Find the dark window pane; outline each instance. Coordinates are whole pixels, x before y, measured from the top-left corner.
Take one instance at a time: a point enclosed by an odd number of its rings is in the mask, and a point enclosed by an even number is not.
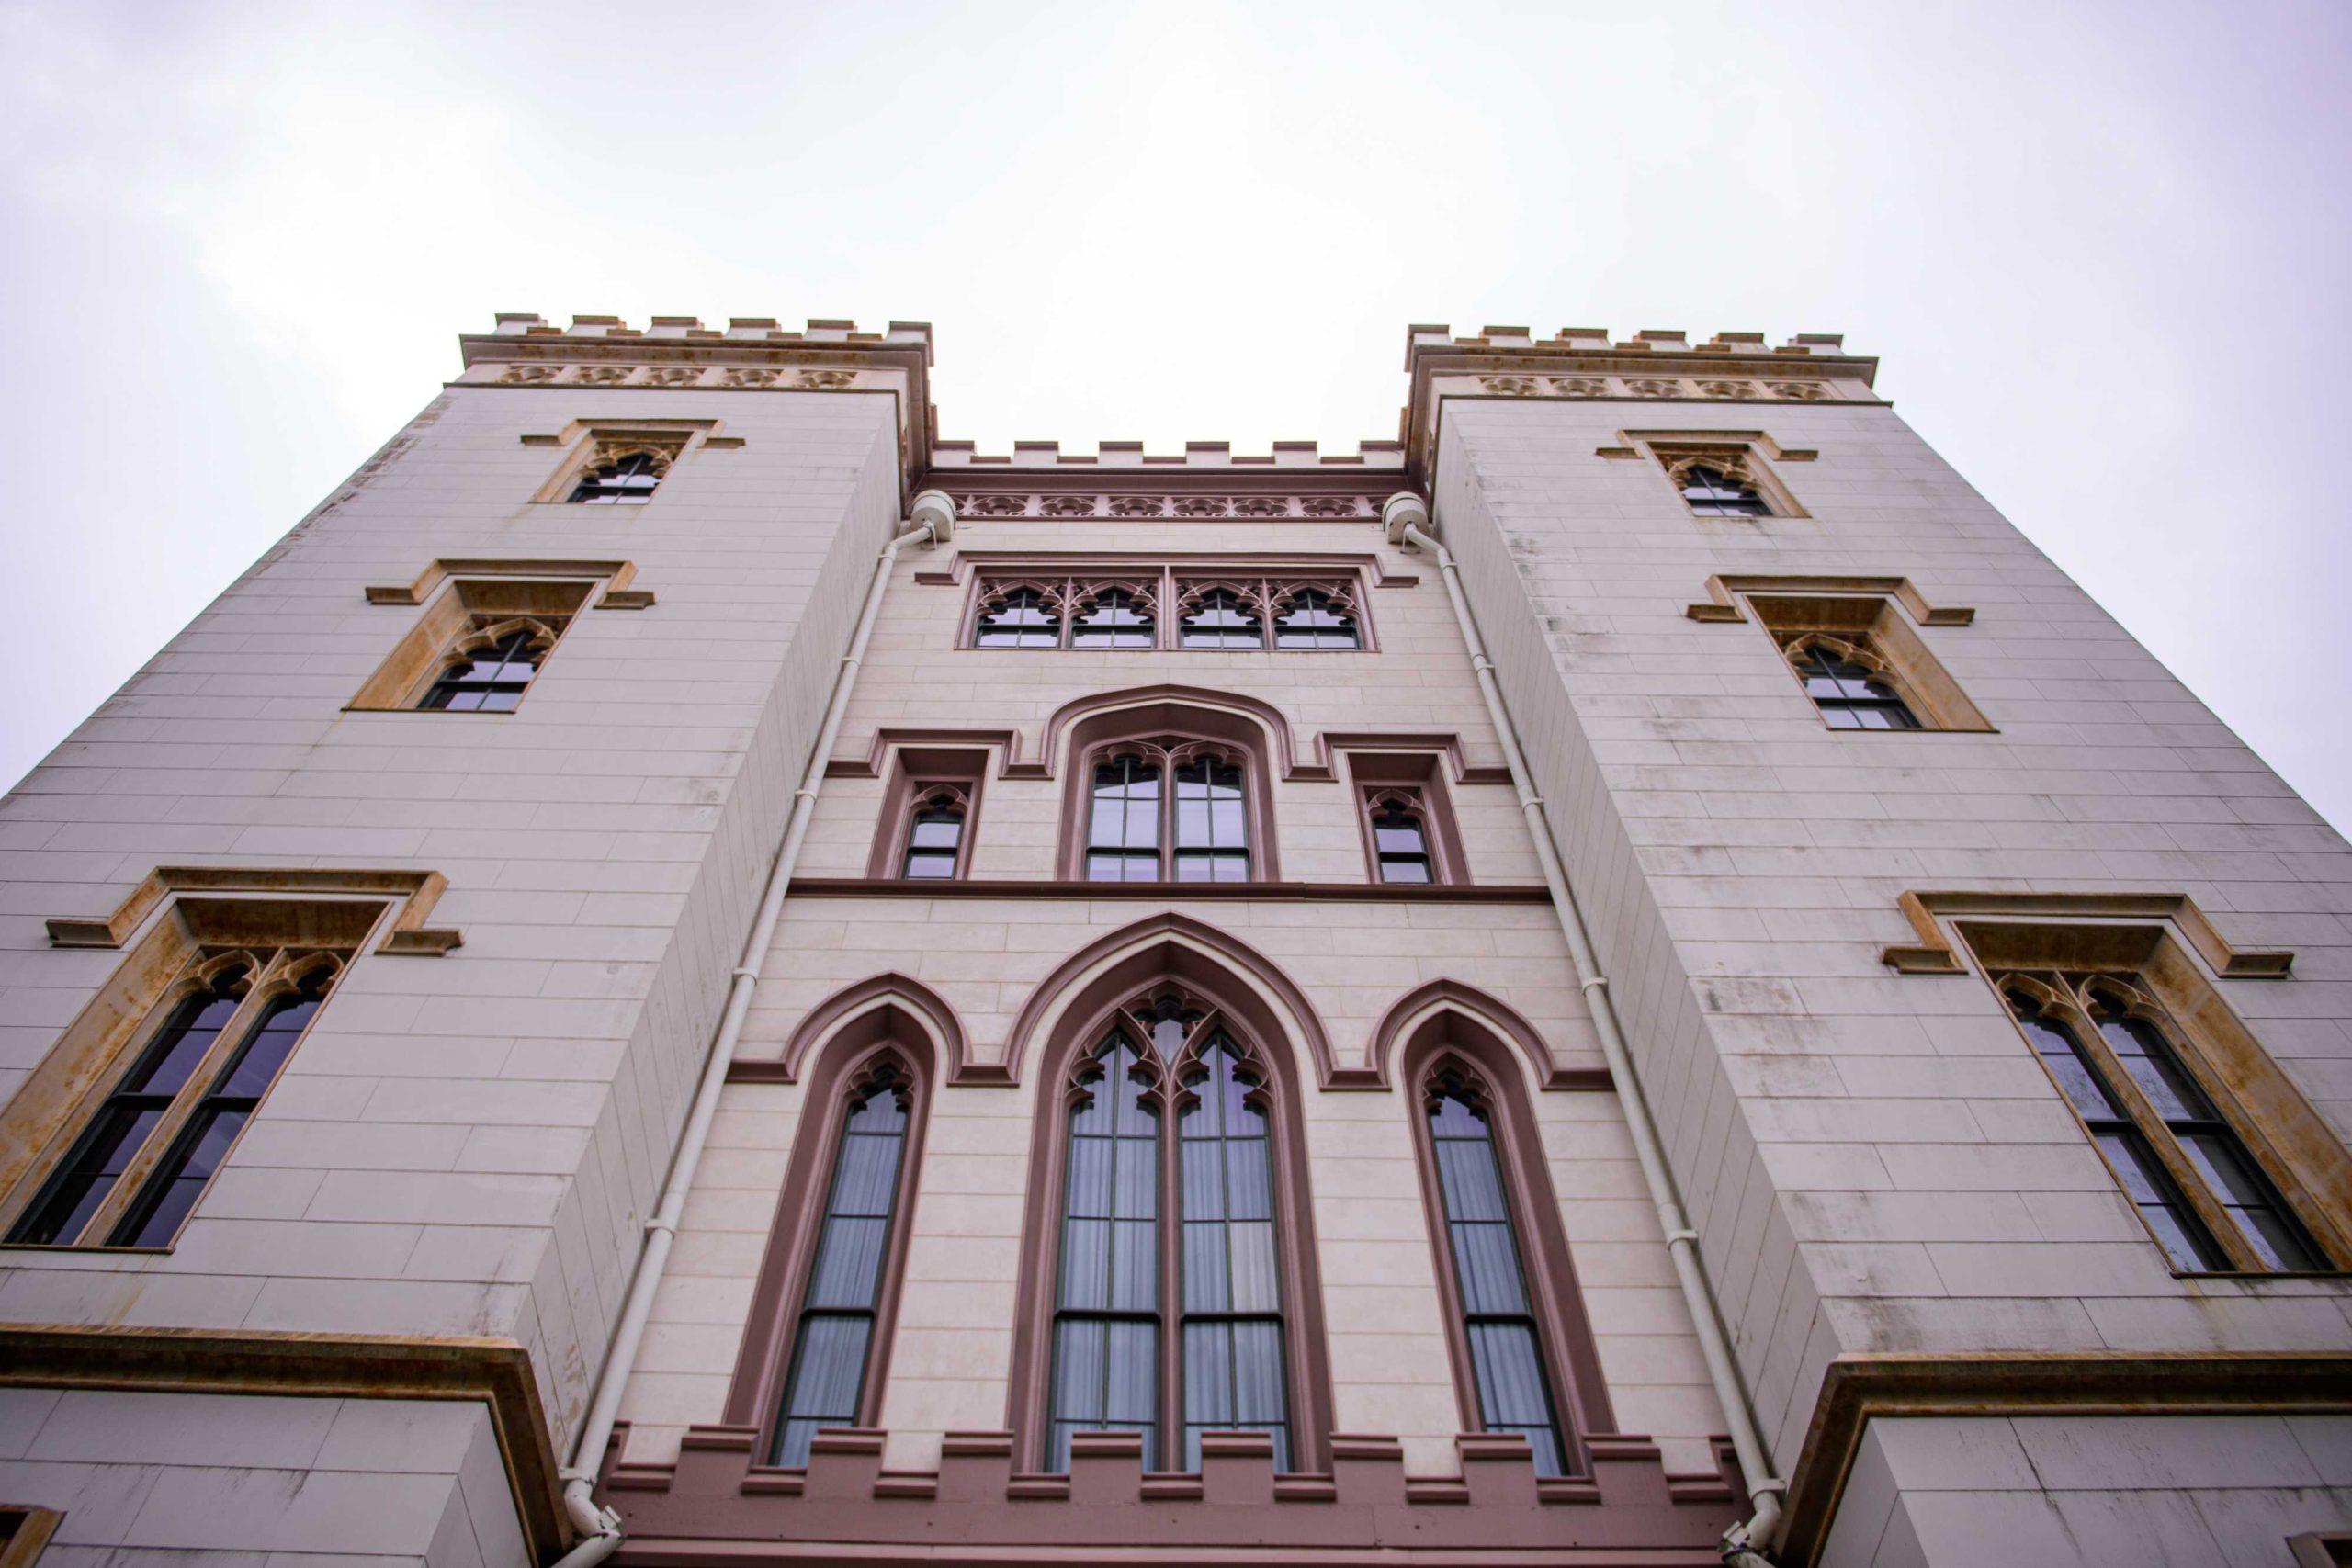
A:
[[[652,457],[645,453],[633,453],[614,461],[594,465],[583,471],[567,500],[573,504],[645,504],[661,479]]]
[[[1046,607],[1043,596],[1034,590],[1017,588],[982,610],[976,627],[975,645],[984,648],[1029,647],[1055,648],[1059,642],[1059,619]]]
[[[1921,723],[1894,688],[1868,667],[1841,659],[1817,645],[1794,655],[1792,662],[1829,728],[1845,729],[1910,730],[1922,728]]]
[[[1754,486],[1717,467],[1694,463],[1682,470],[1681,491],[1693,513],[1701,515],[1770,515],[1770,508]]]
[[[1316,590],[1303,590],[1293,596],[1276,620],[1276,646],[1283,649],[1331,649],[1358,648],[1359,642],[1354,618],[1343,610],[1330,595]]]
[[[1107,590],[1071,620],[1071,645],[1075,648],[1100,649],[1149,649],[1155,645],[1153,619],[1142,611],[1134,596],[1121,590]]]

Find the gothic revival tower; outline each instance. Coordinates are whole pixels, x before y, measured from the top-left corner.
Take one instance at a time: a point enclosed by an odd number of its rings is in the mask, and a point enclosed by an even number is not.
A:
[[[934,435],[929,328],[501,317],[443,393],[6,798],[0,1148],[0,1563],[340,1558],[488,1568],[824,1563],[2033,1564],[2352,1561],[2352,856],[2342,840],[1903,424],[1838,338],[1410,330],[1403,438],[1337,458],[1306,445],[983,456]]]

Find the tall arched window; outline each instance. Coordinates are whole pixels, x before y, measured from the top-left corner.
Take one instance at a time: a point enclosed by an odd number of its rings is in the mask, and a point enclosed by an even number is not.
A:
[[[825,1209],[803,1295],[770,1461],[789,1468],[807,1464],[811,1438],[820,1427],[856,1426],[871,1366],[886,1267],[906,1175],[904,1157],[910,1122],[910,1078],[902,1062],[885,1055],[853,1085],[835,1149]]]
[[[1251,871],[1249,797],[1244,761],[1231,748],[1165,737],[1156,741],[1125,743],[1111,750],[1091,765],[1086,818],[1084,878],[1092,881],[1250,881]]]
[[[919,879],[944,879],[956,877],[960,865],[969,804],[962,790],[943,788],[929,792],[915,803],[908,818],[907,840],[899,869],[901,877]]]
[[[927,1100],[938,1056],[918,1013],[877,992],[861,998],[845,1019],[829,1004],[811,1010],[804,1025],[783,1059],[796,1064],[812,1050],[797,1135],[783,1177],[773,1231],[762,1260],[723,1416],[728,1424],[758,1428],[763,1462],[786,1467],[804,1466],[820,1429],[876,1424],[918,1179]]]
[[[1421,1162],[1425,1205],[1439,1258],[1439,1288],[1465,1430],[1521,1434],[1527,1441],[1539,1476],[1570,1475],[1587,1472],[1582,1436],[1616,1429],[1535,1121],[1526,1102],[1524,1073],[1510,1045],[1483,1023],[1451,1010],[1435,1013],[1416,1027],[1404,1047],[1402,1066],[1415,1090],[1415,1140]]]
[[[1459,1068],[1444,1067],[1432,1076],[1427,1092],[1427,1117],[1459,1316],[1475,1380],[1479,1416],[1485,1430],[1522,1434],[1531,1445],[1538,1475],[1565,1474],[1564,1448],[1534,1311],[1485,1094],[1477,1081]]]
[[[1255,1431],[1270,1437],[1277,1470],[1289,1469],[1293,1442],[1279,1195],[1264,1068],[1214,1010],[1182,993],[1166,991],[1116,1013],[1093,1051],[1078,1057],[1069,1092],[1051,1336],[1046,1465],[1065,1471],[1075,1431],[1129,1430],[1142,1435],[1144,1468],[1198,1470],[1203,1432]]]

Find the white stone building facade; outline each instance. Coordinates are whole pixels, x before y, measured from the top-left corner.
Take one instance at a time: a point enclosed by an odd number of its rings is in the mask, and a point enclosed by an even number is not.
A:
[[[510,317],[463,344],[460,376],[11,793],[0,809],[0,1518],[17,1562],[702,1562],[1881,1563],[2352,1561],[2352,854],[2338,835],[1906,427],[1838,339],[1410,329],[1403,439],[1360,452],[1018,448],[1001,459],[935,437],[928,327]]]

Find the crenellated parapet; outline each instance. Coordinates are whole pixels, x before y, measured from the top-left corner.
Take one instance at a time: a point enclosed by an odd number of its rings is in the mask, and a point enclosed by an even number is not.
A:
[[[723,330],[706,327],[697,317],[656,316],[641,330],[614,315],[579,315],[561,327],[535,313],[503,312],[491,333],[462,334],[458,340],[464,367],[454,385],[587,390],[879,394],[894,399],[903,475],[910,484],[932,461],[933,421],[929,383],[933,352],[930,323],[892,321],[883,332],[860,332],[850,320],[812,319],[800,330],[786,330],[774,318],[730,318]]]
[[[1514,1564],[1588,1562],[1595,1552],[1634,1552],[1662,1568],[1715,1563],[1721,1532],[1739,1515],[1740,1480],[1727,1442],[1717,1442],[1715,1474],[1669,1475],[1648,1438],[1624,1434],[1586,1436],[1589,1473],[1565,1478],[1538,1476],[1522,1437],[1469,1433],[1457,1438],[1455,1474],[1408,1475],[1402,1444],[1393,1436],[1333,1434],[1327,1472],[1278,1473],[1263,1433],[1204,1433],[1198,1472],[1146,1472],[1136,1433],[1076,1433],[1068,1473],[1029,1474],[1014,1469],[1015,1436],[1004,1431],[946,1433],[935,1469],[887,1469],[884,1431],[843,1428],[819,1433],[805,1469],[776,1469],[753,1462],[760,1433],[751,1427],[697,1426],[684,1433],[676,1461],[661,1464],[621,1463],[627,1428],[617,1432],[601,1471],[599,1496],[620,1512],[631,1551],[669,1564],[730,1559],[745,1541],[876,1551],[950,1545],[975,1561],[1011,1560],[1022,1549],[1055,1555],[1147,1547],[1174,1562],[1215,1561],[1220,1553],[1367,1554],[1506,1554]]]
[[[1700,342],[1682,331],[1645,330],[1620,341],[1605,329],[1571,327],[1542,339],[1523,326],[1487,326],[1476,336],[1454,337],[1446,325],[1408,326],[1406,367],[1411,383],[1401,425],[1407,468],[1422,484],[1428,481],[1442,406],[1449,398],[1510,398],[1672,403],[1879,403],[1873,389],[1877,359],[1846,353],[1841,333],[1801,333],[1775,345],[1762,333],[1722,332]]]

